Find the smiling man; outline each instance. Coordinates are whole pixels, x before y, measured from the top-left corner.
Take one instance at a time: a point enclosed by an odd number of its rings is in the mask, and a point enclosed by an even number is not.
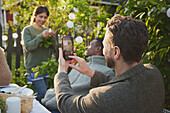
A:
[[[115,77],[111,80],[107,82],[107,78],[104,74],[89,67],[85,61],[85,60],[76,56],[71,56],[69,57],[75,59],[79,64],[78,67],[72,64],[68,64],[63,58],[61,48],[60,50],[59,65],[58,72],[55,77],[54,82],[58,107],[62,113],[160,113],[163,111],[165,94],[164,87],[163,79],[159,69],[154,66],[150,64],[142,64],[141,61],[142,55],[148,43],[148,34],[146,25],[141,21],[133,19],[128,16],[124,16],[116,15],[109,20],[107,24],[105,37],[103,42],[104,46],[104,50],[103,50],[106,60],[107,65],[115,70]],[[91,89],[87,95],[83,96],[76,95],[71,87],[66,71],[69,66],[90,77],[91,77],[91,85],[96,86],[96,88]],[[108,83],[100,84],[104,82]]]

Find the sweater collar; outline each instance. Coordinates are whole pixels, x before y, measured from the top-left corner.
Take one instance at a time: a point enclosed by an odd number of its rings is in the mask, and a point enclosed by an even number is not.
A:
[[[99,64],[104,65],[106,65],[105,58],[104,56],[90,56],[87,58],[89,63]]]
[[[41,31],[45,29],[43,26],[41,29],[36,28],[35,26],[31,25],[32,28],[37,31]]]
[[[102,84],[103,85],[104,85],[117,82],[122,81],[137,75],[142,72],[145,68],[145,66],[141,63],[131,68],[125,72],[116,77],[115,77],[110,81],[106,83]]]

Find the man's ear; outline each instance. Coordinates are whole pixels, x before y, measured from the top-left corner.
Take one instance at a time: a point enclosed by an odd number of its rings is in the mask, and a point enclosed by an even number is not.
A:
[[[120,48],[118,46],[114,46],[114,58],[117,59],[120,57]]]
[[[96,46],[96,53],[94,54],[98,55],[102,55],[103,53],[102,49],[99,45],[97,48]]]
[[[98,51],[101,51],[102,48],[99,46],[95,49]]]

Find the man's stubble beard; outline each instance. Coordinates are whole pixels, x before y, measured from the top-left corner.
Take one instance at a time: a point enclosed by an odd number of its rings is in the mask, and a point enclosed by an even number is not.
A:
[[[105,56],[106,62],[107,67],[114,68],[115,66],[115,64],[114,59],[109,56],[107,56],[106,58]]]

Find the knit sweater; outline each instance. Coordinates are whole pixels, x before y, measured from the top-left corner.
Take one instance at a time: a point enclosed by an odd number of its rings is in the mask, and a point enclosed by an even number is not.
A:
[[[83,74],[79,72],[74,69],[72,69],[70,73],[68,75],[71,86],[71,87],[73,90],[75,94],[80,95],[86,95],[89,91],[92,87],[93,88],[90,84],[90,82],[91,78],[86,75]],[[109,80],[113,78],[114,76],[114,71],[110,68],[106,66],[105,60],[104,56],[91,56],[89,57],[88,58],[88,65],[95,70],[99,71],[105,74],[106,78]],[[55,110],[57,109],[57,105],[55,91],[54,89],[49,89],[46,93],[45,97],[41,101],[44,106],[51,110]]]
[[[42,28],[41,30],[36,28],[32,25],[28,26],[26,26],[23,30],[22,39],[24,43],[23,47],[24,57],[25,64],[27,72],[29,73],[33,72],[31,70],[31,68],[38,66],[36,65],[41,65],[42,61],[47,61],[50,56],[50,48],[45,48],[44,46],[40,47],[41,42],[44,40],[43,33],[44,29],[45,30],[47,29],[43,27]],[[52,38],[53,42],[52,46],[55,50],[56,47],[56,44],[55,37]]]
[[[3,51],[3,50],[0,46],[0,86],[5,86],[10,84],[8,83],[10,83],[12,79],[12,75],[8,65],[5,58]]]

